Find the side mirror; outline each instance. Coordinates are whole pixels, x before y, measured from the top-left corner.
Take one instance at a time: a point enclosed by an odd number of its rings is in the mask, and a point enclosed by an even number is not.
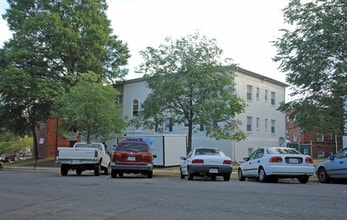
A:
[[[335,158],[335,156],[331,155],[333,156],[329,156],[329,160],[333,161]]]
[[[186,157],[185,156],[181,156],[180,159],[182,160],[186,160]]]
[[[248,161],[249,161],[249,157],[245,157],[243,158],[245,162]]]
[[[153,158],[157,158],[157,155],[153,155]]]

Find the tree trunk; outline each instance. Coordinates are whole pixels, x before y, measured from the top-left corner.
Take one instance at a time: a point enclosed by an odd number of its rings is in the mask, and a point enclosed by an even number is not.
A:
[[[35,129],[35,125],[32,126],[32,131],[34,146],[34,157],[35,161],[34,165],[34,169],[36,169],[36,166],[38,158],[38,147],[36,134]]]

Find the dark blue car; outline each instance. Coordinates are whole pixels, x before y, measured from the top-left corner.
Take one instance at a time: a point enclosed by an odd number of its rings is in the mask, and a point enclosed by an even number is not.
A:
[[[321,163],[316,166],[316,174],[318,178],[321,183],[327,183],[331,180],[338,179],[346,179],[347,181],[347,148],[342,148],[336,155],[329,157],[329,159]]]

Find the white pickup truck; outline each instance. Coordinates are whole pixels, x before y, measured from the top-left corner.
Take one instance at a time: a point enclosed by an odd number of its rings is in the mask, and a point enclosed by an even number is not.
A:
[[[99,176],[102,169],[107,176],[110,172],[110,157],[104,144],[100,143],[96,143],[76,142],[73,147],[58,147],[56,159],[56,163],[61,164],[61,175],[66,176],[69,170],[76,170],[76,175],[81,175],[82,172],[86,170],[94,170],[94,175]]]

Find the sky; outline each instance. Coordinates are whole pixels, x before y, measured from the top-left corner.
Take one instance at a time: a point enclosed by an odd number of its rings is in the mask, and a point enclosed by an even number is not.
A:
[[[222,58],[232,58],[236,64],[245,69],[280,81],[285,83],[285,74],[278,69],[279,63],[273,62],[272,59],[276,54],[276,48],[272,46],[271,42],[282,36],[279,30],[285,27],[282,10],[288,4],[289,0],[267,0],[263,1],[257,0],[107,0],[108,8],[107,15],[111,22],[113,33],[118,36],[120,40],[127,43],[132,57],[128,61],[129,74],[128,79],[141,77],[142,75],[135,72],[136,67],[142,62],[142,58],[138,52],[149,46],[157,48],[161,44],[165,43],[164,38],[169,37],[175,39],[179,39],[185,36],[194,34],[198,32],[203,35],[217,40],[217,44],[223,51]],[[11,38],[13,34],[9,31],[6,20],[0,19],[0,46],[3,47],[3,42]],[[0,0],[0,15],[4,14],[5,10],[8,6],[6,0]]]

